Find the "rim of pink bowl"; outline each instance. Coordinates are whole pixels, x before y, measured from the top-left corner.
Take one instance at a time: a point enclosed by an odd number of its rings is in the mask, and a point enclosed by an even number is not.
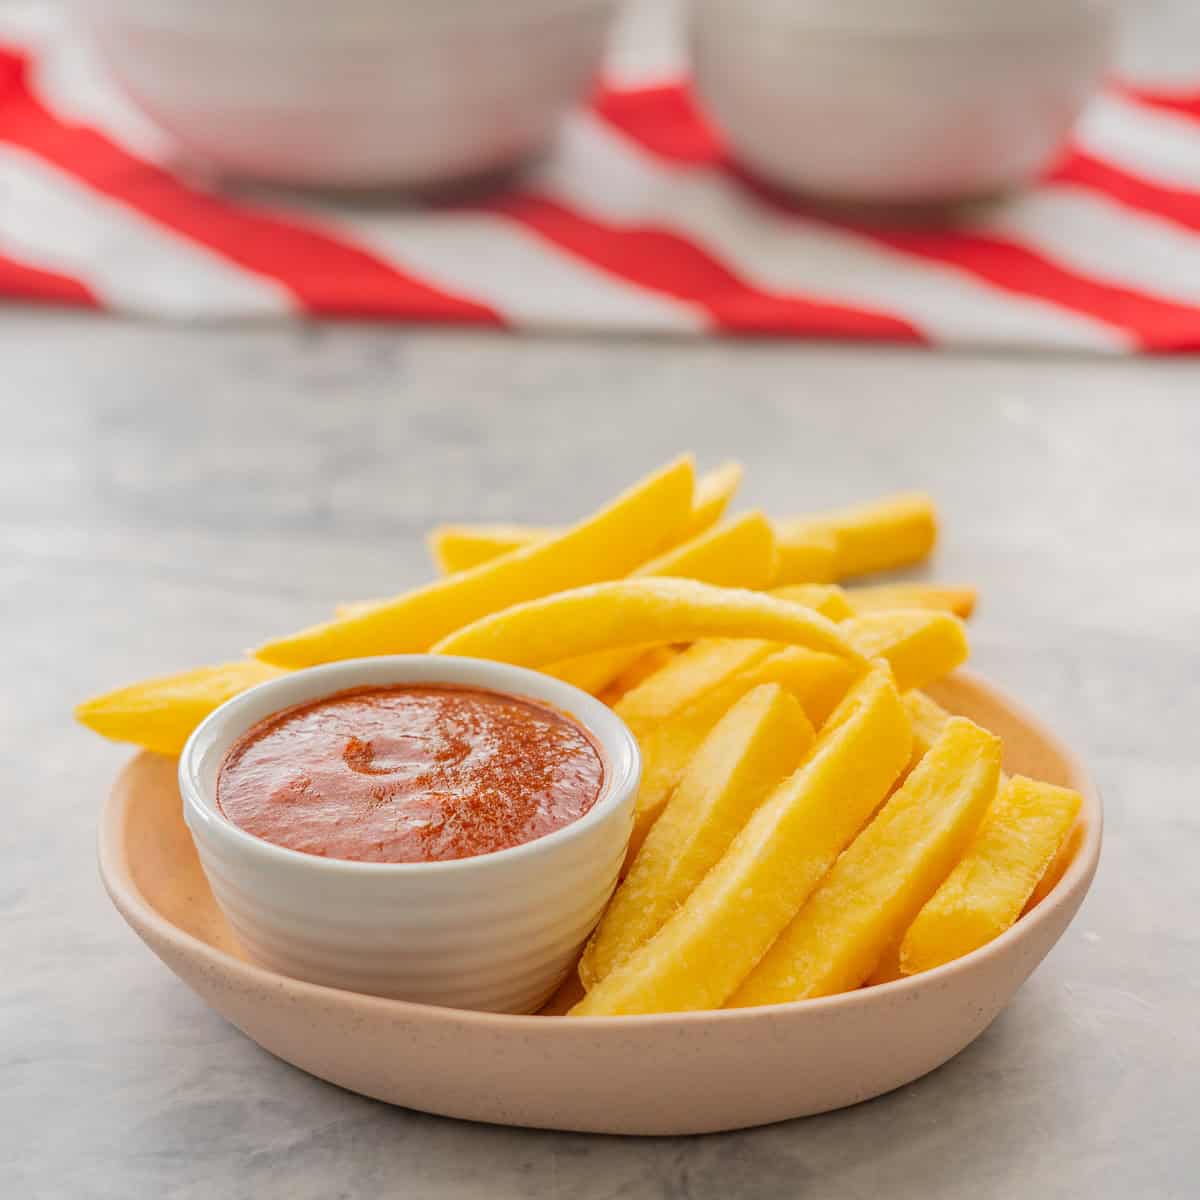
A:
[[[754,1007],[610,1016],[585,1016],[560,1019],[550,1015],[500,1013],[433,1005],[348,991],[287,976],[234,956],[185,931],[163,917],[142,895],[126,868],[120,817],[126,806],[115,803],[112,792],[105,801],[98,830],[98,856],[102,883],[123,917],[150,925],[165,941],[188,944],[189,952],[228,972],[232,972],[260,985],[284,984],[316,999],[339,997],[341,1002],[386,1012],[399,1009],[430,1019],[510,1027],[526,1031],[539,1027],[547,1032],[605,1028],[622,1029],[684,1023],[750,1021],[763,1016],[825,1011],[869,1005],[879,999],[926,987],[975,967],[1027,935],[1080,889],[1086,890],[1098,864],[1103,834],[1103,806],[1094,782],[1076,754],[1038,718],[996,686],[971,672],[959,671],[955,676],[970,686],[994,695],[1020,722],[1033,728],[1068,766],[1084,802],[1080,815],[1084,830],[1083,840],[1066,870],[1048,894],[1004,932],[980,948],[947,963],[912,976],[828,996]]]

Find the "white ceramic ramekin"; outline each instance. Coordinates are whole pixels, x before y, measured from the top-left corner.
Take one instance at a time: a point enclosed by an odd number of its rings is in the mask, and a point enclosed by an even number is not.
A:
[[[359,992],[458,1008],[518,1013],[536,1010],[559,985],[610,896],[626,851],[641,762],[635,738],[611,709],[576,688],[536,672],[482,660],[444,656],[414,655],[351,660],[295,672],[251,689],[217,709],[194,731],[179,760],[179,779],[185,817],[216,900],[246,952],[267,968],[307,981]],[[489,689],[539,700],[573,716],[591,732],[601,747],[606,767],[602,792],[593,807],[576,821],[534,841],[494,853],[452,861],[391,864],[325,859],[284,848],[252,836],[223,817],[215,802],[219,768],[230,746],[255,723],[279,710],[358,686],[438,683]]]
[[[979,197],[1029,181],[1050,164],[1111,61],[1118,0],[781,0],[690,0],[690,39],[698,95],[740,159],[757,174],[786,188],[822,197],[871,203],[931,203]]]
[[[441,0],[211,0],[70,0],[77,24],[126,95],[192,158],[236,176],[285,184],[342,187],[426,187],[501,170],[537,150],[548,140],[564,110],[579,98],[599,69],[617,0]]]

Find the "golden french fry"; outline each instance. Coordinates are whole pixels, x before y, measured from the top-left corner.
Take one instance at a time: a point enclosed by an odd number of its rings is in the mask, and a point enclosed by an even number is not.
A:
[[[782,585],[831,582],[837,578],[838,540],[832,531],[819,528],[809,528],[783,522],[776,525],[776,533],[779,556],[775,584]]]
[[[719,587],[683,579],[649,578],[620,580],[573,589],[517,605],[481,619],[444,638],[433,646],[434,653],[466,655],[533,667],[611,648],[724,637],[766,639],[863,660],[836,626],[810,609],[759,592]]]
[[[1081,797],[1074,791],[1014,775],[1001,790],[963,858],[909,926],[900,947],[900,969],[907,976],[958,958],[989,942],[1014,923],[1075,820],[1081,808]]]
[[[767,792],[794,771],[816,736],[798,701],[777,684],[766,684],[749,691],[721,717],[699,748],[609,904],[582,957],[579,972],[585,987],[591,988],[659,930],[726,850]]]
[[[877,665],[854,685],[823,730],[802,765],[761,803],[726,852],[664,926],[602,980],[571,1011],[571,1015],[608,1015],[718,1008],[730,997],[802,905],[841,851],[850,842],[910,757],[909,723],[889,671]]]
[[[834,622],[839,622],[855,615],[855,610],[848,600],[846,592],[835,584],[801,583],[774,587],[770,590],[772,595],[811,607]]]
[[[437,526],[427,537],[428,548],[436,566],[442,573],[447,574],[470,569],[504,554],[545,541],[560,531],[552,527],[509,524],[462,524]]]
[[[939,738],[944,730],[946,724],[951,718],[951,714],[925,693],[915,690],[910,690],[903,695],[903,701],[912,723],[914,760],[919,760]]]
[[[679,652],[676,647],[659,645],[651,648],[643,652],[610,683],[598,693],[605,703],[614,706],[628,693],[673,661]]]
[[[644,564],[631,573],[632,578],[663,576],[694,579],[715,585],[756,589],[764,587],[773,575],[776,554],[773,530],[767,518],[759,512],[751,512],[705,531]],[[547,666],[546,672],[593,693],[599,692],[644,654],[646,648],[634,646],[599,652]]]
[[[641,646],[624,646],[583,655],[550,664],[541,668],[543,672],[597,696],[608,687],[615,678],[638,661],[661,648],[654,643]]]
[[[620,698],[616,711],[635,731],[661,721],[691,704],[730,677],[764,658],[775,648],[769,642],[740,639],[708,639],[693,644],[673,657],[669,664],[640,681]],[[836,621],[850,614],[840,589],[832,585],[800,584],[772,589],[770,595],[802,604]],[[828,708],[817,720],[828,714]],[[841,697],[840,691],[833,702]]]
[[[846,588],[845,595],[853,611],[860,613],[894,609],[912,609],[921,608],[948,611],[963,619],[970,617],[974,610],[977,597],[976,589],[923,583],[897,583]]]
[[[969,649],[964,627],[961,621],[949,613],[918,609],[868,613],[842,622],[840,626],[853,646],[866,657],[887,657],[902,691],[921,687],[951,672],[966,660]]]
[[[794,695],[813,724],[820,725],[842,698],[861,669],[843,658],[790,646],[767,654],[728,676],[669,717],[651,725],[630,725],[638,738],[642,754],[643,767],[627,861],[632,860],[710,731],[729,707],[750,690],[767,683],[778,683]]]
[[[919,562],[930,554],[936,541],[937,529],[936,510],[931,499],[923,493],[902,493],[866,503],[824,513],[781,521],[778,526],[781,547],[821,532],[833,534],[837,545],[833,578],[839,579],[891,569]]]
[[[961,626],[949,615],[920,610],[870,615],[845,622],[842,627],[864,656],[888,658],[903,687],[926,683],[955,668],[965,656],[966,642]],[[738,640],[711,640],[697,643],[678,655],[669,665],[626,694],[617,705],[617,711],[635,732],[659,723],[734,675],[766,657],[772,648],[767,643]],[[798,585],[775,589],[770,594],[808,604],[825,603],[826,615],[837,614],[840,589],[827,590],[822,585]],[[911,705],[924,703],[948,717],[928,696],[911,701]]]
[[[249,659],[191,670],[171,676],[148,679],[92,698],[76,706],[75,716],[85,726],[112,740],[132,743],[163,754],[178,754],[194,729],[208,714],[232,697],[284,672],[255,660]]]
[[[909,770],[913,769],[943,733],[947,722],[951,719],[951,714],[925,693],[912,689],[901,696],[912,723],[913,747]],[[1008,776],[1001,770],[1000,787],[1006,786]],[[899,943],[894,947],[897,973]]]
[[[729,1000],[729,1007],[747,1007],[828,995],[857,987],[869,976],[889,944],[893,943],[947,876],[965,850],[996,793],[1001,751],[999,740],[963,717],[950,718],[941,737],[871,823],[854,839],[785,930]]]
[[[622,697],[615,710],[638,736],[683,710],[742,671],[766,658],[774,648],[769,642],[744,639],[708,639],[694,643],[680,652],[668,663]]]
[[[608,506],[558,537],[514,551],[478,567],[436,581],[360,613],[318,625],[263,645],[256,656],[277,666],[305,666],[349,657],[424,651],[456,630],[494,612],[570,588],[624,575],[653,555],[663,543],[676,538],[690,516],[694,474],[690,458],[674,462],[625,492]]]
[[[472,568],[501,555],[558,536],[564,530],[551,526],[508,524],[457,524],[437,526],[429,535],[427,541],[434,563],[441,572],[447,574]],[[729,462],[701,476],[696,482],[691,516],[679,533],[683,539],[691,538],[703,532],[720,519],[741,482],[742,468],[739,463]]]
[[[694,759],[713,724],[712,713],[705,712],[690,719],[678,716],[661,728],[638,738],[642,759],[642,775],[635,807],[634,821],[625,861],[626,868],[631,865],[689,765]]]
[[[874,968],[865,981],[865,986],[872,986],[897,980],[903,978],[899,963],[899,939],[895,939],[884,950]]]
[[[743,478],[743,467],[739,462],[729,461],[701,475],[697,480],[691,519],[684,535],[690,537],[697,535],[716,523],[724,514]]]
[[[762,512],[752,511],[706,529],[638,567],[631,573],[633,577],[651,577],[660,576],[686,578],[721,586],[756,589],[765,588],[775,575],[776,541],[772,525]]]
[[[1038,905],[1054,889],[1081,848],[1086,828],[1083,822],[1077,819],[1061,842],[1050,864],[1043,873],[1028,899],[1022,911],[1027,912]]]

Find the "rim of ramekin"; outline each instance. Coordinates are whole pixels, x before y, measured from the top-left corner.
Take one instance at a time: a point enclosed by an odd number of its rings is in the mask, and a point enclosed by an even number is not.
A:
[[[575,686],[537,671],[483,659],[449,655],[411,654],[349,659],[293,671],[250,688],[214,710],[196,727],[180,754],[178,771],[185,821],[196,838],[204,836],[262,860],[326,875],[439,875],[479,871],[551,854],[581,837],[631,803],[640,782],[641,760],[638,744],[625,722],[608,706]],[[598,742],[606,769],[600,794],[585,814],[558,829],[515,846],[468,857],[427,862],[368,862],[317,856],[272,843],[242,829],[220,811],[214,793],[202,786],[199,767],[209,753],[224,753],[243,734],[270,714],[361,686],[394,686],[408,684],[470,686],[547,704],[578,722]],[[265,713],[258,712],[262,700],[277,696],[280,702]]]

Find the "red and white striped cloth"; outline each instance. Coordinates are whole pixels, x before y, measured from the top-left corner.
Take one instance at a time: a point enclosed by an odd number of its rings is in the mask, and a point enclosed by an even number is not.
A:
[[[514,190],[466,204],[386,209],[339,202],[222,192],[172,171],[167,145],[113,94],[77,50],[60,37],[3,19],[0,9],[0,296],[181,320],[317,315],[566,330],[756,334],[885,340],[946,346],[1015,346],[1107,352],[1200,351],[1200,93],[1115,86],[1093,103],[1064,159],[1036,188],[937,230],[884,225],[823,213],[773,192],[737,169],[699,115],[682,80],[649,87],[602,86],[589,107],[570,118],[553,155],[529,171]]]

